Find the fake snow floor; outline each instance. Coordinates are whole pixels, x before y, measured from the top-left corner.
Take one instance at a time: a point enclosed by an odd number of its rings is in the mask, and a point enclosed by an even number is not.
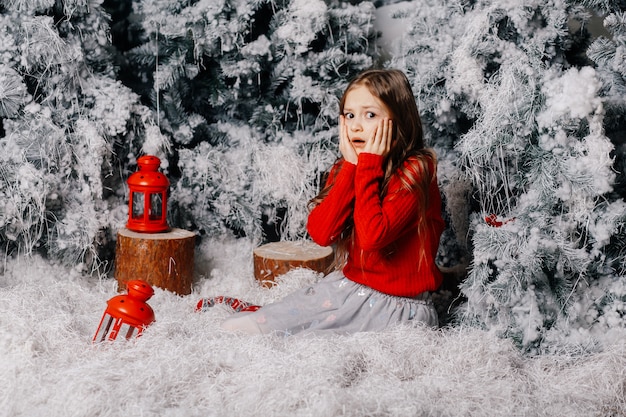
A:
[[[114,278],[94,278],[77,271],[51,265],[39,258],[8,260],[0,268],[0,416],[444,416],[626,416],[626,340],[617,338],[599,354],[573,357],[568,355],[524,358],[509,342],[484,332],[468,329],[417,329],[399,328],[382,333],[316,337],[247,336],[223,332],[218,325],[230,312],[220,305],[205,313],[193,312],[199,298],[223,294],[262,304],[272,301],[295,289],[319,278],[308,270],[291,271],[273,290],[261,289],[252,278],[251,246],[243,241],[206,243],[197,256],[195,292],[183,298],[159,289],[149,303],[154,308],[157,320],[138,340],[94,345],[90,343],[109,298],[117,294]]]

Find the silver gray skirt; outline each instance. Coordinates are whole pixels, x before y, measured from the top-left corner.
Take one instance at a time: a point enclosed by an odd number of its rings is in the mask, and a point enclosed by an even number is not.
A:
[[[330,274],[314,285],[295,291],[279,301],[267,305],[254,312],[242,312],[234,314],[221,324],[224,329],[241,331],[252,334],[280,333],[286,335],[301,333],[329,331],[336,333],[350,333],[368,331],[378,331],[403,323],[424,325],[438,327],[438,317],[429,292],[424,293],[415,298],[398,297],[382,293],[363,285],[354,282],[345,277],[342,272],[338,271]]]

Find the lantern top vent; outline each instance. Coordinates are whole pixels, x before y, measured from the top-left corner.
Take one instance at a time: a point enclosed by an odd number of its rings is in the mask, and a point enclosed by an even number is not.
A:
[[[160,164],[160,160],[158,157],[149,155],[140,157],[137,161],[138,167],[138,171],[132,174],[127,181],[129,185],[140,187],[168,187],[170,183],[167,177],[158,171]]]
[[[158,157],[150,155],[145,155],[137,158],[137,163],[140,171],[156,171],[159,169],[161,161]]]

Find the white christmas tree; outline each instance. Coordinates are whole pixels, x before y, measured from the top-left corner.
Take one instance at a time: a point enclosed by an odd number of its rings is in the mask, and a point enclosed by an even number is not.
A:
[[[338,97],[350,76],[373,64],[373,7],[371,3],[330,5],[321,0],[267,1],[178,1],[150,0],[133,2],[136,19],[142,23],[139,43],[125,54],[137,79],[147,80],[143,87],[158,112],[161,129],[174,139],[175,184],[171,199],[174,222],[208,235],[232,234],[249,237],[255,240],[303,237],[308,200],[316,194],[320,176],[336,158],[335,131]]]
[[[397,15],[408,20],[410,29],[403,40],[402,51],[392,62],[409,72],[420,97],[431,143],[441,151],[440,174],[457,237],[468,236],[469,272],[460,289],[466,301],[459,310],[459,321],[483,327],[515,340],[525,351],[538,352],[567,338],[573,343],[586,343],[605,311],[596,311],[592,321],[585,309],[589,304],[589,287],[604,286],[599,282],[621,282],[623,271],[614,268],[623,260],[623,243],[616,241],[626,222],[626,205],[614,191],[614,145],[606,134],[606,126],[623,123],[624,96],[615,96],[591,61],[581,59],[587,46],[588,32],[571,30],[572,22],[578,22],[583,29],[591,15],[582,3],[545,1],[520,4],[510,1],[475,2],[431,2]],[[611,103],[615,110],[609,119],[604,103]],[[468,210],[470,224],[462,222]],[[623,75],[618,85],[624,85]]]
[[[120,226],[110,211],[119,206],[124,207],[124,188],[119,184],[121,162],[116,157],[117,150],[127,146],[126,141],[135,132],[151,125],[149,109],[139,104],[137,95],[117,80],[109,39],[109,19],[97,1],[70,1],[58,2],[41,0],[32,2],[0,1],[0,138],[0,239],[6,253],[28,254],[35,250],[45,251],[52,258],[72,264],[84,264],[97,269],[107,261],[106,249],[111,241],[111,231]]]

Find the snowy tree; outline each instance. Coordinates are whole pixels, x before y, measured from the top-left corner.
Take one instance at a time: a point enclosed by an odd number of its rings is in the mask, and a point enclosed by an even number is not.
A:
[[[459,321],[483,327],[515,340],[525,351],[536,352],[567,337],[570,341],[587,340],[607,312],[597,304],[597,294],[608,291],[605,281],[622,282],[623,232],[626,221],[626,206],[614,189],[616,175],[613,168],[615,146],[607,135],[607,127],[623,124],[624,95],[615,94],[623,85],[619,35],[611,40],[612,54],[596,56],[597,68],[584,56],[591,37],[585,28],[591,13],[579,2],[549,1],[519,3],[511,1],[453,1],[432,1],[396,15],[409,21],[409,29],[402,41],[402,52],[391,62],[410,73],[420,99],[429,138],[442,157],[440,176],[458,238],[471,237],[466,246],[471,262],[468,274],[460,289],[467,300],[459,312]],[[596,288],[595,315],[587,314],[591,287]],[[620,12],[607,16],[611,28],[620,20]],[[598,49],[603,40],[597,39],[589,50]],[[578,22],[579,30],[572,30],[572,23]]]
[[[187,228],[211,235],[228,233],[262,240],[264,225],[281,223],[278,234],[284,238],[303,237],[307,200],[314,196],[319,178],[336,157],[335,132],[331,127],[336,125],[338,97],[350,77],[373,64],[373,7],[371,3],[330,5],[320,0],[266,1],[196,1],[147,0],[134,2],[132,20],[141,22],[141,28],[136,28],[139,39],[126,55],[138,92],[149,100],[158,113],[159,128],[174,140],[172,175],[176,181],[171,198],[174,221]]]
[[[110,211],[123,204],[124,191],[119,182],[121,166],[115,155],[118,148],[127,146],[126,141],[131,133],[151,124],[149,109],[139,104],[137,95],[118,81],[109,40],[109,18],[97,1],[20,1],[2,0],[0,4],[0,187],[0,237],[5,253],[27,254],[37,249],[70,264],[84,264],[97,269],[108,259],[102,252],[111,240],[111,231],[120,226]]]
[[[626,196],[626,139],[624,126],[626,118],[626,18],[626,4],[618,2],[614,8],[611,3],[597,2],[590,2],[600,13],[604,14],[603,25],[607,32],[593,41],[587,51],[587,56],[594,62],[597,76],[600,81],[600,95],[605,113],[604,126],[606,133],[616,147],[615,160],[616,181],[613,190],[615,202],[605,203],[594,222],[590,224],[597,241],[604,244],[594,244],[596,258],[603,263],[605,270],[601,270],[596,279],[590,282],[589,287],[581,297],[582,301],[575,305],[577,316],[582,317],[585,328],[591,327],[591,333],[606,334],[615,328],[622,328],[626,311],[626,237],[626,222],[624,218],[623,200]]]

